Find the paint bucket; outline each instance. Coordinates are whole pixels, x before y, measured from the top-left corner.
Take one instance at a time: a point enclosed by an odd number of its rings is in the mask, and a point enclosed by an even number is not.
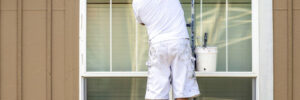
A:
[[[217,47],[196,47],[195,52],[195,53],[197,57],[196,61],[196,65],[197,71],[204,72],[216,72],[217,55]]]

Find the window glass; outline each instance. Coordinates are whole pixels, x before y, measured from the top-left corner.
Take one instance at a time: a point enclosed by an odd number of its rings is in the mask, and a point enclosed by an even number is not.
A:
[[[112,71],[135,71],[136,65],[136,25],[135,18],[133,12],[133,10],[131,4],[115,4],[114,0],[113,0],[112,11]]]
[[[214,1],[208,0],[203,0],[201,5],[200,4],[200,0],[199,0],[197,4],[201,6],[196,7],[195,9],[199,9],[195,14],[196,21],[195,34],[196,32],[195,41],[197,46],[201,46],[203,45],[203,41],[204,33],[207,32],[208,34],[208,38],[207,45],[209,46],[213,46],[218,47],[217,62],[217,71],[226,71],[226,23],[226,11],[224,1],[226,0],[212,0]]]
[[[145,64],[148,58],[148,40],[147,31],[145,27],[136,23],[131,4],[132,0],[112,0],[112,5],[110,10],[110,0],[88,0],[87,11],[87,45],[86,43],[87,69],[88,72],[107,72],[111,70],[115,72],[122,72],[129,71],[133,72],[138,71],[147,71],[147,68]],[[226,0],[195,0],[195,23],[196,45],[202,45],[203,33],[207,32],[209,35],[208,46],[218,46],[217,71],[240,71],[252,71],[252,53],[251,4],[251,0],[228,0],[228,10],[226,10]],[[146,78],[86,78],[86,86],[87,100],[144,100],[146,82]],[[197,78],[201,93],[200,100],[252,100],[252,78]],[[183,8],[187,23],[191,23],[191,9],[190,0],[180,0]],[[188,28],[190,34],[190,28]]]
[[[143,100],[145,95],[146,85],[146,78],[87,78],[87,100]],[[202,95],[197,98],[197,100],[252,100],[252,78],[197,78],[201,94]]]
[[[252,82],[252,78],[200,78],[196,79],[198,80],[199,87],[201,94],[199,98],[196,100],[252,100],[253,93],[252,91],[253,87]]]
[[[229,9],[228,16],[228,62],[229,66],[228,70],[231,71],[252,71],[252,30],[251,25],[252,27],[251,13],[252,15],[251,6],[251,0],[229,0],[228,11]]]
[[[146,27],[143,26],[139,24],[137,26],[137,34],[138,32],[137,37],[137,70],[140,71],[147,71],[146,61],[148,60],[148,48],[149,50],[148,41],[148,37]]]
[[[110,71],[110,70],[119,72],[122,71],[147,71],[147,68],[145,64],[148,58],[148,39],[146,29],[144,26],[137,24],[132,9],[131,0],[112,0],[112,10],[110,8],[109,0],[88,0],[87,17],[87,71]],[[196,37],[195,44],[200,47],[203,43],[203,36],[206,31],[208,34],[208,46],[214,46],[218,47],[217,62],[217,71],[236,71],[240,72],[247,71],[252,71],[252,32],[251,23],[252,25],[251,16],[251,0],[228,0],[228,9],[226,9],[226,0],[195,0],[195,31]],[[185,13],[186,22],[191,23],[191,9],[190,0],[180,0]],[[110,17],[110,9],[112,17]],[[113,22],[110,24],[110,20]],[[190,34],[190,28],[188,28]]]
[[[145,93],[146,87],[146,78],[87,78],[87,100],[144,100]]]
[[[226,0],[196,0],[195,9],[195,20],[196,18],[195,27],[195,41],[197,46],[202,46],[203,42],[204,32],[208,33],[208,46],[218,47],[217,62],[217,71],[239,71],[237,72],[246,71],[252,71],[252,31],[251,24],[252,26],[251,15],[251,0],[228,0],[228,11],[226,8]]]
[[[86,47],[87,69],[87,71],[109,71],[110,69],[110,36],[109,17],[110,19],[109,12],[110,12],[109,8],[109,4],[88,4],[87,7],[87,24]]]

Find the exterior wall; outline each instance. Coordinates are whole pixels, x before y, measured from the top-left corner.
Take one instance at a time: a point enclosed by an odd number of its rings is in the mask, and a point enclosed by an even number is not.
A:
[[[273,4],[274,36],[274,96],[275,100],[299,100],[300,98],[300,78],[296,76],[300,76],[300,61],[299,63],[300,57],[300,21],[300,0],[273,0]]]
[[[78,70],[79,56],[78,54],[79,24],[78,20],[79,16],[79,0],[0,0],[0,56],[0,100],[78,100]],[[300,75],[300,27],[300,0],[274,0],[274,12],[274,74],[274,95],[275,100],[300,100],[300,78],[296,77]]]
[[[0,100],[78,100],[78,62],[79,57],[78,48],[78,34],[79,24],[78,20],[79,8],[79,0],[1,0],[1,14],[0,19],[1,25],[0,29],[1,31],[0,40],[1,50],[0,48],[1,58],[0,62],[1,66],[0,71]]]

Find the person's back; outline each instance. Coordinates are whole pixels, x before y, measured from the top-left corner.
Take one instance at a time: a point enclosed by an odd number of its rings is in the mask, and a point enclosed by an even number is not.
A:
[[[145,25],[147,29],[149,38],[149,56],[148,60],[146,64],[148,67],[147,88],[145,98],[146,100],[169,99],[169,92],[171,85],[173,90],[173,95],[176,100],[189,100],[186,98],[198,97],[200,93],[196,79],[194,69],[194,63],[195,59],[192,55],[192,51],[190,45],[189,37],[184,16],[184,13],[179,0],[133,0],[133,7],[136,19],[140,23]]]
[[[149,39],[150,41],[154,42],[166,40],[171,39],[185,38],[189,38],[189,37],[184,16],[184,12],[181,5],[179,0],[133,0],[133,8],[136,16],[139,23],[144,23],[148,31]]]

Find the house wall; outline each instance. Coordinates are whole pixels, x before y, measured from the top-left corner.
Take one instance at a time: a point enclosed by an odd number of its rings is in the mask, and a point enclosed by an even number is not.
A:
[[[300,0],[273,0],[273,20],[274,26],[273,24],[274,30],[274,96],[275,100],[300,100],[300,78],[296,76],[300,76],[300,43]]]
[[[0,0],[1,5],[0,8],[1,9],[0,24],[1,37],[0,45],[1,47],[0,52],[1,58],[0,62],[1,66],[0,71],[0,100],[78,100],[78,72],[79,47],[78,42],[79,34],[78,36],[79,24],[79,0]]]
[[[79,19],[79,0],[0,0],[0,86],[0,100],[78,100],[78,87],[79,45]],[[296,77],[300,75],[300,51],[300,36],[300,0],[274,0],[273,4],[274,24],[274,96],[275,100],[300,100],[300,78]]]

